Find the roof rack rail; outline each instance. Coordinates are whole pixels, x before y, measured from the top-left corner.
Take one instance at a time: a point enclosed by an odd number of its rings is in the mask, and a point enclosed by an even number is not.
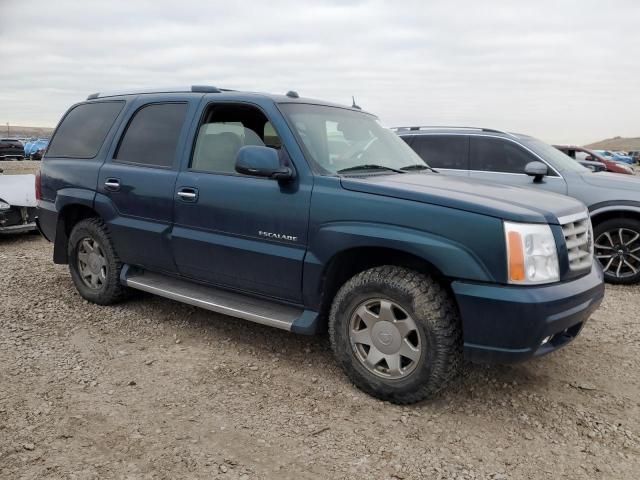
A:
[[[416,126],[396,127],[392,127],[389,129],[396,131],[418,131],[432,129],[439,129],[474,130],[481,131],[485,132],[498,133],[509,135],[509,133],[501,130],[481,127],[472,127],[450,126],[445,126],[438,125],[434,126]]]
[[[170,93],[186,93],[190,92],[199,93],[220,93],[224,91],[232,91],[227,89],[221,89],[214,86],[202,85],[193,85],[186,87],[174,87],[156,88],[136,90],[105,92],[99,92],[90,94],[87,98],[87,100],[91,100],[99,98],[136,94]]]

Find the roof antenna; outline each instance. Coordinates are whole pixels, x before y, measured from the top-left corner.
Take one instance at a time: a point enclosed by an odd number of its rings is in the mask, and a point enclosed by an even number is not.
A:
[[[357,105],[355,101],[355,97],[353,95],[352,98],[352,108],[360,110],[362,110],[360,106]]]

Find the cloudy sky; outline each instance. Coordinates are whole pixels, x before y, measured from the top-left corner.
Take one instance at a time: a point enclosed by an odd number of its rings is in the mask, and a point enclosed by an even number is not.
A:
[[[636,0],[436,1],[416,0],[286,1],[95,0],[0,0],[0,125],[54,126],[67,107],[92,92],[133,87],[209,84],[228,88],[283,93],[293,88],[305,96],[351,104],[352,94],[362,107],[379,115],[384,125],[462,125],[485,126],[532,134],[550,142],[584,143],[612,136],[640,136],[640,2]]]

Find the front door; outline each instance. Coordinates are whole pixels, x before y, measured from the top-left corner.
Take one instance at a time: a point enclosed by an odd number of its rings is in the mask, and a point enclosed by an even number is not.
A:
[[[533,178],[524,173],[526,163],[541,160],[516,143],[506,139],[486,136],[470,135],[470,178],[478,178],[498,183],[524,187],[538,188],[567,195],[567,185],[562,177],[550,167],[548,173],[541,182],[533,182]]]
[[[235,160],[238,150],[244,145],[264,145],[277,149],[282,162],[295,168],[271,123],[260,108],[246,104],[214,103],[207,107],[197,133],[189,163],[179,174],[174,191],[174,225],[171,237],[174,256],[179,272],[187,277],[225,287],[296,302],[301,302],[302,266],[307,243],[308,214],[311,192],[311,178],[299,175],[292,181],[285,183],[270,179],[241,175],[235,172]]]

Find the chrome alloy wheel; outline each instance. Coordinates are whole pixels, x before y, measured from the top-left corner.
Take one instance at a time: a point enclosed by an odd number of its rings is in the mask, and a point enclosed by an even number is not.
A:
[[[416,323],[406,311],[397,304],[389,300],[381,298],[374,298],[364,302],[357,307],[352,315],[349,325],[349,332],[350,342],[356,357],[368,371],[376,375],[388,379],[400,379],[406,377],[416,368],[422,354],[422,346]]]
[[[597,238],[594,246],[596,258],[601,262],[604,272],[610,275],[619,278],[629,277],[637,274],[640,270],[640,233],[627,228],[619,228],[604,232]]]
[[[93,238],[85,237],[79,242],[77,252],[77,263],[78,271],[83,282],[89,287],[95,290],[101,289],[106,282],[107,272],[107,261],[104,253],[100,245]]]

